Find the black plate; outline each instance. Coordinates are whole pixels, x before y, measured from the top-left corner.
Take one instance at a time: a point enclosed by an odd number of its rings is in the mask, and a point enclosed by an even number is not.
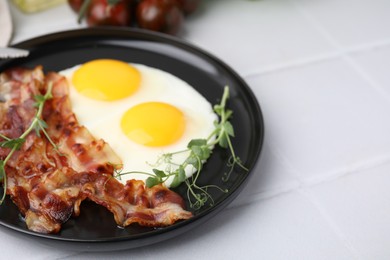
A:
[[[97,28],[76,30],[57,33],[36,38],[14,45],[17,47],[29,49],[31,54],[28,58],[0,61],[0,71],[16,66],[33,67],[37,65],[43,65],[45,71],[59,71],[96,58],[110,58],[122,60],[128,62],[139,63],[158,68],[169,72],[189,83],[203,95],[213,104],[217,103],[221,96],[225,85],[229,85],[231,95],[229,106],[234,112],[233,124],[236,136],[233,140],[233,144],[238,155],[250,170],[247,172],[240,170],[235,171],[228,182],[223,182],[221,178],[226,169],[226,163],[229,155],[225,149],[215,149],[211,158],[204,169],[199,180],[199,184],[214,184],[230,190],[227,194],[215,190],[211,190],[214,201],[214,205],[204,207],[194,213],[194,217],[165,228],[149,228],[132,225],[126,228],[117,227],[110,212],[104,208],[87,201],[82,204],[81,215],[66,222],[59,234],[49,235],[36,233],[28,230],[16,207],[9,199],[0,207],[0,224],[16,231],[22,232],[28,239],[36,239],[51,246],[60,246],[68,249],[97,251],[102,250],[115,250],[138,247],[158,242],[183,233],[201,224],[213,216],[230,203],[242,189],[250,176],[260,154],[263,138],[263,123],[261,111],[255,97],[245,82],[228,66],[219,59],[192,45],[172,37],[160,34],[136,30],[113,28]],[[185,196],[185,187],[181,186],[176,191]]]

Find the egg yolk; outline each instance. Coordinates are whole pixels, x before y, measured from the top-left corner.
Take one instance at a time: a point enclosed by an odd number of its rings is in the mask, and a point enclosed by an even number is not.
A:
[[[183,113],[177,108],[169,104],[158,102],[147,102],[135,106],[126,111],[122,117],[121,124],[122,130],[129,139],[139,144],[147,146],[163,146],[171,144],[178,140],[183,135],[185,128],[185,118]]]
[[[95,60],[86,63],[76,70],[72,78],[72,82],[77,91],[83,95],[96,100],[109,101],[118,100],[129,96],[135,92],[138,88],[141,80],[140,72],[135,68],[129,64],[121,61],[108,59],[101,59]]]

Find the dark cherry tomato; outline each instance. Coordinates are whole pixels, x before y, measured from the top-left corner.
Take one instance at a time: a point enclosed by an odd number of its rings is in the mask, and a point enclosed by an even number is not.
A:
[[[143,0],[138,4],[136,12],[136,16],[138,25],[142,28],[166,33],[174,35],[181,29],[184,20],[184,16],[182,11],[178,6],[176,0]]]
[[[127,0],[118,1],[117,3],[113,4],[109,4],[109,0],[92,0],[90,4],[86,14],[87,24],[90,26],[106,25],[115,26],[129,26],[131,23],[131,17],[130,2]]]
[[[79,12],[82,5],[84,1],[85,0],[68,0],[68,3],[72,10],[77,13]]]
[[[198,7],[201,1],[202,0],[176,0],[179,6],[183,11],[186,15],[188,15],[194,12]]]

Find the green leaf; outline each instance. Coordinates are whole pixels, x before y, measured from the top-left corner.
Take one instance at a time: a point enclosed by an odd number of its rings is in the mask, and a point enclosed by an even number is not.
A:
[[[178,175],[175,175],[175,176],[170,186],[170,188],[175,188],[181,184],[181,182],[179,180]]]
[[[214,125],[215,129],[214,132],[216,133],[220,133],[222,128],[222,126],[220,122],[215,122]]]
[[[210,156],[211,154],[211,150],[208,146],[204,146],[202,150],[203,150],[203,155],[201,159],[203,160],[207,160]]]
[[[160,180],[154,177],[149,177],[147,178],[145,183],[148,188],[150,188],[161,183]]]
[[[189,142],[188,147],[191,151],[193,155],[195,155],[196,162],[197,164],[199,159],[200,160],[202,161],[208,159],[211,153],[211,151],[209,147],[208,148],[207,140],[205,139],[194,139]],[[193,161],[190,163],[192,164],[196,163],[194,161]]]
[[[33,128],[35,131],[37,136],[40,137],[41,137],[41,133],[40,135],[41,130],[43,130],[48,127],[47,123],[44,120],[37,117],[34,119],[36,120],[34,125]]]
[[[154,174],[156,175],[159,180],[160,180],[164,177],[166,177],[166,176],[165,172],[157,169],[153,169]]]
[[[195,146],[191,148],[191,150],[195,156],[197,160],[203,161],[207,160],[210,156],[211,152],[210,148],[207,146],[198,147],[200,146]]]
[[[215,112],[217,115],[221,116],[222,112],[224,111],[224,107],[219,104],[218,105],[214,105],[214,108],[213,108]]]
[[[228,108],[225,112],[225,121],[226,121],[232,116],[233,112],[232,110],[228,110]]]
[[[198,158],[193,155],[191,156],[190,156],[186,159],[185,163],[186,163],[193,166],[196,169],[200,168],[199,167],[199,162]]]
[[[50,84],[49,87],[48,92],[44,95],[39,94],[34,96],[35,103],[34,104],[35,107],[39,107],[41,105],[47,100],[52,98],[53,97],[51,91],[51,87],[52,87]],[[50,83],[51,83],[50,81],[49,85]]]
[[[203,156],[203,151],[201,147],[199,146],[193,146],[190,148],[191,150],[194,154],[195,155],[200,158],[204,157]]]
[[[3,181],[6,176],[5,169],[5,164],[3,160],[0,160],[0,180]]]
[[[47,124],[43,119],[37,118],[37,122],[41,128],[46,128],[44,129],[48,128],[48,125]]]
[[[41,137],[40,130],[41,132],[41,128],[39,124],[35,124],[33,127],[33,128],[35,132],[38,137]]]
[[[207,145],[207,140],[205,139],[193,139],[188,143],[187,148],[190,148],[194,146],[202,146]]]
[[[234,137],[234,129],[232,125],[229,121],[225,121],[227,122],[224,122],[223,127],[226,133],[230,136]]]
[[[10,149],[16,148],[14,149],[19,150],[25,141],[25,139],[23,138],[14,138],[16,139],[12,139],[0,142],[0,147],[7,148],[12,148]]]
[[[180,182],[181,182],[185,181],[186,177],[184,168],[183,167],[179,167],[178,172],[178,177]]]
[[[186,177],[185,172],[183,167],[182,166],[178,168],[176,172],[175,176],[170,186],[173,188],[177,187],[178,186],[183,182],[185,181]]]
[[[218,143],[220,147],[225,148],[229,147],[228,146],[228,136],[225,134],[224,134],[220,136],[219,143]]]
[[[35,107],[39,107],[42,103],[44,103],[46,99],[45,96],[41,95],[35,95],[34,98],[36,102],[34,104]]]

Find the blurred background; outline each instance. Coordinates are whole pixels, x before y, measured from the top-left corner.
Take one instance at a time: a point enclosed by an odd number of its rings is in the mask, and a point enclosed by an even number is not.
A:
[[[39,256],[33,255],[34,259],[169,259],[242,259],[390,259],[390,172],[390,0],[202,0],[197,2],[196,8],[190,12],[169,4],[164,7],[163,22],[150,19],[147,7],[137,12],[137,8],[142,2],[156,5],[155,1],[132,2],[133,6],[127,26],[157,29],[196,45],[226,62],[250,85],[264,113],[265,136],[262,155],[251,181],[236,200],[213,219],[187,234],[150,247],[112,253],[85,253],[51,249],[12,234],[0,234],[1,239],[10,243],[3,249],[4,255],[11,258],[21,245],[25,252],[17,252],[21,256],[27,256],[29,252],[41,251]],[[97,21],[86,14],[79,24],[77,14],[66,1],[44,1],[42,8],[32,0],[9,0],[14,28],[11,44],[49,33],[97,25]],[[173,20],[168,22],[164,14],[170,13]],[[165,23],[171,23],[168,27],[160,26]]]

